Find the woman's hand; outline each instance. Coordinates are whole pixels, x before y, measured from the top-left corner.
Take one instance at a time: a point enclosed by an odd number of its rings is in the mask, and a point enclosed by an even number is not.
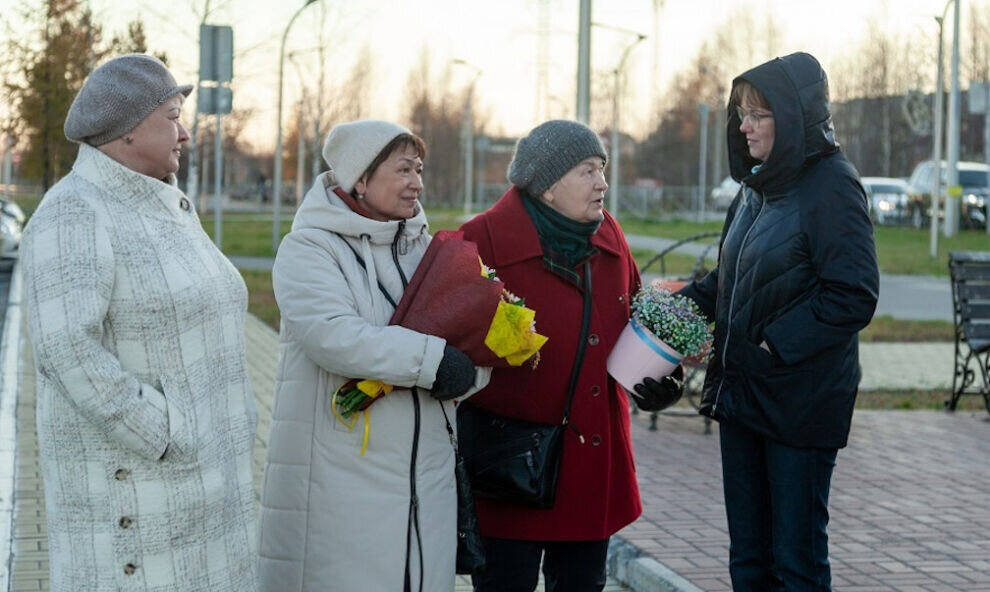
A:
[[[435,380],[430,394],[436,399],[444,401],[459,397],[469,390],[475,384],[476,370],[471,360],[460,350],[447,344],[444,349],[444,355],[437,369]]]
[[[681,398],[683,391],[683,366],[678,366],[671,375],[662,378],[658,381],[646,376],[642,382],[634,386],[635,392],[630,393],[639,408],[647,412],[658,412],[674,404]]]

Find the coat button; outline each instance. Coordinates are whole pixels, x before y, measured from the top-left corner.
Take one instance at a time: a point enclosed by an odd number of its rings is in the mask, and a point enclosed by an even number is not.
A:
[[[190,205],[189,201],[186,197],[182,197],[180,200],[179,204],[181,209],[188,212],[190,209]]]
[[[133,523],[132,519],[126,516],[120,518],[119,522],[119,526],[124,529],[130,528]]]
[[[126,576],[127,575],[132,575],[136,572],[137,568],[138,567],[134,564],[132,563],[128,563],[124,566],[123,570]]]
[[[130,471],[122,468],[115,471],[114,475],[115,479],[119,481],[123,481],[127,479],[130,475]]]
[[[591,334],[588,338],[588,343],[593,346],[597,345],[599,342],[599,337],[595,334]]]
[[[591,438],[591,442],[593,446],[600,446],[602,442],[602,439],[600,435],[597,434],[593,434]]]
[[[623,294],[618,297],[618,301],[620,302],[624,302],[625,300],[625,295]]]
[[[591,387],[590,391],[592,396],[597,398],[600,394],[601,390],[599,386],[595,385]]]

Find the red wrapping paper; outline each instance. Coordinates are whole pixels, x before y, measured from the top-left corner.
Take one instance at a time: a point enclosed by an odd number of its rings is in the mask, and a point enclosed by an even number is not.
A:
[[[503,282],[483,276],[481,272],[481,261],[475,244],[463,238],[463,233],[458,231],[439,231],[434,236],[390,320],[390,324],[402,326],[415,331],[443,338],[451,345],[465,353],[475,365],[507,367],[508,363],[494,354],[485,344],[485,339],[501,298]]]

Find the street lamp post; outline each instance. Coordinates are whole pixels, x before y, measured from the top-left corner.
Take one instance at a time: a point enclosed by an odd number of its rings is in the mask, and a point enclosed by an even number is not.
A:
[[[590,98],[590,54],[591,32],[591,0],[580,0],[579,16],[578,61],[576,104],[576,118],[580,123],[589,124]]]
[[[472,104],[475,85],[482,73],[481,69],[462,59],[453,59],[452,64],[466,67],[474,71],[474,75],[468,88],[463,109],[461,128],[461,136],[464,149],[464,177],[465,181],[464,194],[464,215],[470,215],[472,210],[473,175],[474,169],[473,157],[474,139]]]
[[[296,59],[298,52],[292,52],[288,56],[296,71],[298,76],[301,89],[301,97],[299,101],[297,125],[297,162],[295,199],[297,207],[303,201],[304,181],[305,176],[304,171],[305,135],[305,106],[307,99],[306,86],[305,88],[302,71]]]
[[[611,152],[609,165],[610,175],[610,196],[609,209],[613,216],[618,217],[619,208],[620,178],[620,151],[619,147],[620,139],[619,131],[620,121],[620,98],[621,76],[626,60],[631,51],[635,46],[646,38],[644,34],[635,33],[636,39],[625,48],[618,64],[613,71],[614,86],[613,93],[613,105],[610,148]]]
[[[704,102],[698,103],[700,127],[699,134],[699,178],[697,204],[698,210],[697,209],[698,222],[703,222],[705,216],[706,172],[709,105]]]
[[[279,73],[277,109],[277,137],[274,158],[273,205],[272,251],[277,252],[280,236],[280,212],[282,169],[282,124],[285,45],[288,34],[293,23],[305,8],[317,0],[306,0],[303,6],[294,13],[287,25],[281,40],[279,60]]]
[[[960,17],[960,7],[962,0],[954,0],[953,40],[950,78],[951,82],[947,132],[947,158],[948,162],[944,233],[946,237],[954,236],[958,228],[959,198],[958,175],[958,164],[960,148],[960,91],[959,87]]]
[[[934,17],[939,26],[937,57],[937,70],[935,95],[934,99],[933,156],[935,170],[931,195],[930,246],[930,256],[936,259],[938,250],[938,234],[939,200],[941,189],[941,173],[943,112],[943,30],[944,20],[948,9],[954,0],[948,0],[946,4],[941,17]]]
[[[701,65],[700,70],[702,74],[708,76],[711,81],[715,84],[718,97],[715,107],[716,109],[716,119],[715,123],[716,129],[713,145],[713,184],[717,184],[721,182],[722,178],[721,166],[724,156],[722,147],[722,143],[725,139],[726,129],[725,119],[726,113],[726,105],[722,102],[725,97],[725,87],[720,77],[715,73],[708,69],[705,65]]]

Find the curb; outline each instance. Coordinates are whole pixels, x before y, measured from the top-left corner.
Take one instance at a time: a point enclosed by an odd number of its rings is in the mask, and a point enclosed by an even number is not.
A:
[[[15,264],[11,275],[9,296],[0,350],[0,417],[0,591],[7,592],[11,583],[13,525],[16,460],[16,414],[19,385],[20,339],[21,312],[20,307],[21,285],[21,276],[19,264]]]
[[[699,588],[692,584],[672,570],[653,558],[646,555],[633,544],[618,536],[611,536],[607,558],[607,574],[635,592],[704,592]]]

